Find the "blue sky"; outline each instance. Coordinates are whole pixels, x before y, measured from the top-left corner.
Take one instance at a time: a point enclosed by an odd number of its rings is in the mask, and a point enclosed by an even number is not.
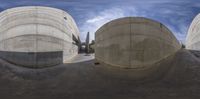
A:
[[[41,6],[46,6],[58,8],[66,11],[73,16],[79,28],[80,32],[80,37],[82,41],[84,41],[87,33],[89,31],[91,35],[91,38],[94,39],[94,32],[105,23],[117,18],[131,16],[137,16],[150,18],[158,21],[166,25],[174,34],[177,38],[179,40],[184,43],[187,33],[188,28],[191,22],[195,16],[199,13],[200,13],[200,0],[0,0],[0,11],[10,8],[20,6],[34,6],[32,5]]]

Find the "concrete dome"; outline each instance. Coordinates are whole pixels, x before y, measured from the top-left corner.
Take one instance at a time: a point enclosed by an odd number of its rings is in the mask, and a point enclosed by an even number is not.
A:
[[[20,7],[8,9],[0,13],[0,44],[1,58],[2,58],[15,64],[30,67],[40,67],[54,65],[62,63],[66,60],[73,56],[77,54],[78,50],[78,46],[76,44],[79,39],[79,32],[77,27],[73,19],[69,14],[64,11],[55,8],[36,6],[27,6],[23,7]]]
[[[186,48],[189,49],[196,50],[200,50],[200,14],[198,14],[194,19],[191,24],[189,28],[188,33],[186,39]]]
[[[117,19],[107,23],[97,30],[95,34],[95,59],[101,63],[104,63],[112,67],[118,67],[124,69],[130,69],[139,70],[151,68],[151,66],[168,57],[178,51],[181,47],[181,46],[171,31],[162,24],[158,22],[148,19],[140,17],[125,17],[127,18],[123,18]]]

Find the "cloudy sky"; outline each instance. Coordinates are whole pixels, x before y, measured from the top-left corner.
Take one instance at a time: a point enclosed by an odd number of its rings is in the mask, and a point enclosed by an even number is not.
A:
[[[65,10],[66,11],[73,16],[79,28],[81,36],[80,36],[82,41],[84,41],[87,33],[89,31],[91,35],[91,38],[94,39],[94,32],[105,23],[117,18],[131,16],[137,16],[150,18],[158,21],[166,25],[174,34],[177,38],[179,40],[184,43],[188,28],[193,18],[199,13],[200,13],[200,0],[0,0],[0,11],[10,8],[20,6],[30,6],[28,5],[46,6],[53,7]]]

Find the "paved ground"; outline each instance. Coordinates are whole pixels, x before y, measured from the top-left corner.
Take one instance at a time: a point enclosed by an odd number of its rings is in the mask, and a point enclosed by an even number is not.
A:
[[[87,54],[81,53],[83,54],[79,54],[79,55],[74,57],[71,59],[65,62],[70,63],[76,63],[83,62],[91,60],[95,59],[94,58],[94,54]]]
[[[200,62],[198,58],[194,55],[195,53],[192,54],[191,51],[182,50],[177,53],[173,61],[164,65],[170,65],[171,67],[169,71],[161,78],[156,80],[140,83],[138,83],[131,79],[125,79],[108,75],[105,75],[104,71],[98,68],[102,65],[94,65],[94,60],[91,58],[94,56],[86,56],[82,54],[76,57],[72,61],[71,59],[72,63],[60,65],[59,66],[43,69],[30,69],[22,67],[14,66],[0,59],[0,98],[3,99],[200,99]],[[76,60],[84,59],[85,60],[79,61]]]

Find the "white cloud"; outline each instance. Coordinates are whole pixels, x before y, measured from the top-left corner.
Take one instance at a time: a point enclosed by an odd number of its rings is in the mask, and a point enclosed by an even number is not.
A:
[[[96,22],[100,20],[103,20],[105,18],[101,16],[97,16],[97,17],[90,19],[86,21],[88,23],[92,23]]]
[[[145,17],[156,20],[159,22],[161,22],[169,28],[177,38],[179,40],[184,43],[185,43],[185,39],[189,23],[194,15],[194,13],[192,10],[191,6],[195,6],[193,5],[186,5],[189,3],[185,0],[178,2],[174,2],[172,3],[173,0],[169,0],[165,2],[161,2],[158,0],[154,2],[152,2],[142,3],[143,6],[138,6],[141,5],[140,2],[136,2],[131,4],[125,4],[127,6],[120,6],[120,5],[112,7],[112,8],[96,12],[91,13],[87,20],[84,21],[82,25],[80,25],[81,37],[81,39],[83,42],[88,31],[91,35],[91,39],[94,39],[94,34],[98,28],[99,28],[104,24],[114,19],[120,18],[121,17],[134,16]],[[124,4],[120,4],[123,5],[125,5]],[[118,2],[121,3],[123,2]],[[200,5],[195,5],[198,6]]]
[[[137,12],[136,11],[132,6],[131,10],[130,8],[112,8],[104,10],[101,12],[94,14],[96,16],[90,16],[92,17],[85,21],[85,23],[83,24],[84,25],[80,27],[81,35],[81,40],[84,41],[85,39],[86,33],[89,32],[90,32],[90,35],[91,39],[94,39],[94,35],[97,30],[98,29],[104,24],[112,20],[119,18],[124,17],[131,13],[133,16],[133,12]]]

